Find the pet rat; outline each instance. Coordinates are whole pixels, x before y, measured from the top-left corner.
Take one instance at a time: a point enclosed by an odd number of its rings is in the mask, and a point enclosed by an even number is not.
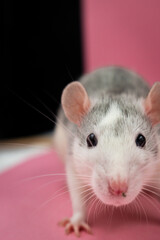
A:
[[[58,123],[54,133],[54,144],[65,164],[68,185],[72,203],[73,213],[72,218],[62,220],[61,223],[65,228],[66,233],[73,231],[79,237],[81,228],[91,234],[91,228],[86,222],[86,200],[88,196],[89,189],[94,196],[104,204],[118,207],[124,205],[128,204],[135,200],[142,190],[144,185],[150,183],[150,179],[157,178],[155,184],[160,185],[158,178],[160,179],[160,148],[159,124],[160,122],[160,82],[156,82],[151,89],[145,81],[137,74],[127,69],[114,66],[101,68],[83,76],[77,81],[73,81],[64,88],[61,99],[61,107],[58,114]]]

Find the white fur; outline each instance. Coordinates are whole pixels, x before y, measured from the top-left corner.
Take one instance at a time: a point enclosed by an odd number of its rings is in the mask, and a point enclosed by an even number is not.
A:
[[[62,155],[62,149],[64,149],[62,158],[66,158],[66,165],[67,177],[73,208],[73,216],[71,220],[74,226],[85,220],[86,211],[85,207],[86,201],[82,193],[85,184],[90,191],[91,188],[97,198],[107,205],[120,206],[128,204],[136,199],[143,187],[143,184],[146,183],[151,176],[159,177],[160,162],[155,157],[156,150],[152,147],[154,142],[156,144],[154,131],[150,131],[150,127],[146,121],[139,115],[130,114],[126,118],[118,107],[118,102],[113,101],[106,115],[99,123],[96,120],[92,130],[92,119],[90,119],[90,126],[87,128],[92,132],[87,132],[86,128],[82,129],[82,134],[85,135],[83,144],[80,138],[75,137],[72,143],[72,155],[67,154],[67,141],[69,146],[70,142],[68,142],[67,137],[68,133],[60,125],[55,133],[55,144],[58,150]],[[143,114],[145,113],[143,93],[141,99],[137,98],[137,99],[132,96],[132,91],[125,91],[125,82],[124,89],[124,96],[122,94],[120,99],[125,107],[125,97],[130,105],[136,106],[134,107]],[[128,184],[128,188],[125,193],[126,197],[122,195],[116,196],[109,191],[109,183],[112,179],[115,182],[121,181]],[[136,146],[135,141],[138,133],[146,134],[148,138],[149,146],[146,150]],[[145,83],[135,76],[131,74],[128,80],[128,88],[135,79],[135,87],[133,83],[133,93],[140,93],[138,84],[142,83],[141,89],[146,87]],[[90,133],[94,133],[98,139],[98,143],[96,147],[88,148],[85,140]],[[91,106],[93,107],[99,100],[103,87],[102,85],[100,89],[91,95]],[[119,134],[119,125],[114,134],[114,128],[119,118],[123,119]],[[116,76],[111,74],[112,75],[102,76],[102,81],[105,76],[106,84],[111,84],[107,77]],[[98,117],[105,113],[97,110],[96,113]],[[87,81],[93,80],[91,82],[97,79],[96,73],[94,78],[87,78]],[[118,83],[122,82],[121,76]],[[127,94],[131,93],[130,97]],[[89,198],[90,194],[86,196]],[[119,78],[117,74],[117,80]]]
[[[135,140],[137,134],[143,130],[140,126],[139,119],[137,119],[133,125],[131,118],[126,123],[126,127],[123,134],[119,136],[112,136],[112,130],[110,130],[110,126],[114,126],[114,124],[122,116],[122,112],[118,108],[117,104],[113,104],[107,114],[93,131],[96,135],[98,139],[98,144],[95,148],[89,149],[86,147],[80,147],[78,138],[75,139],[73,147],[74,150],[73,155],[73,162],[75,166],[76,171],[80,174],[84,174],[89,175],[91,179],[90,183],[95,193],[100,200],[106,204],[117,206],[124,205],[129,203],[133,201],[137,196],[142,188],[142,186],[147,178],[151,177],[151,176],[155,170],[156,162],[154,163],[153,155],[152,152],[146,151],[136,146]],[[128,182],[128,190],[125,198],[121,196],[119,197],[111,195],[108,190],[108,184],[110,180],[118,181],[118,179]],[[146,166],[149,165],[144,171],[140,171]],[[152,164],[146,162],[147,158]]]
[[[67,134],[65,129],[61,124],[57,124],[57,125],[54,131],[53,138],[53,146],[56,150],[61,160],[62,159],[64,162],[65,158],[66,154],[67,156]]]
[[[113,124],[122,114],[117,105],[115,104],[113,104],[109,110],[106,115],[102,120],[99,125],[99,127],[104,126],[111,124]]]

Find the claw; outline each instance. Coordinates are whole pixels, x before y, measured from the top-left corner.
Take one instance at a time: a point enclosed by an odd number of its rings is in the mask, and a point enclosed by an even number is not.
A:
[[[74,232],[77,237],[80,237],[80,232],[81,230],[85,230],[87,233],[92,234],[92,233],[91,229],[89,225],[83,221],[82,221],[78,223],[73,223],[70,219],[66,218],[59,222],[59,225],[65,227],[65,232],[67,235],[71,233],[72,232]]]
[[[69,223],[65,226],[65,232],[67,235],[73,231],[74,230],[72,225],[73,224]]]
[[[59,224],[57,225],[64,227],[70,222],[70,219],[69,218],[65,218],[63,219],[57,223]]]
[[[85,231],[86,230],[87,233],[92,234],[92,231],[90,227],[87,223],[83,222],[85,223],[82,223],[82,227]]]

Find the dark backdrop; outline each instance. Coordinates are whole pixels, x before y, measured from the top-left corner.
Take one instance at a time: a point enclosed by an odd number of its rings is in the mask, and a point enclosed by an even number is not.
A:
[[[6,0],[1,2],[1,10],[3,10],[1,16],[2,26],[1,51],[2,63],[0,97],[0,139],[23,136],[45,132],[53,129],[54,124],[34,109],[36,108],[51,119],[55,120],[54,116],[46,109],[49,108],[56,114],[62,90],[67,83],[76,79],[81,75],[82,71],[81,44],[80,11],[80,2],[76,0],[64,1],[20,1]]]

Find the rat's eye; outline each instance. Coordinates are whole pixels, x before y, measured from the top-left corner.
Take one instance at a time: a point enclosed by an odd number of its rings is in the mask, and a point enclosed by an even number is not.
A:
[[[92,133],[87,137],[86,142],[87,140],[87,144],[89,148],[94,147],[97,145],[98,141],[94,133]]]
[[[146,138],[141,134],[139,134],[136,139],[136,145],[139,147],[143,148],[144,147],[146,142]]]

